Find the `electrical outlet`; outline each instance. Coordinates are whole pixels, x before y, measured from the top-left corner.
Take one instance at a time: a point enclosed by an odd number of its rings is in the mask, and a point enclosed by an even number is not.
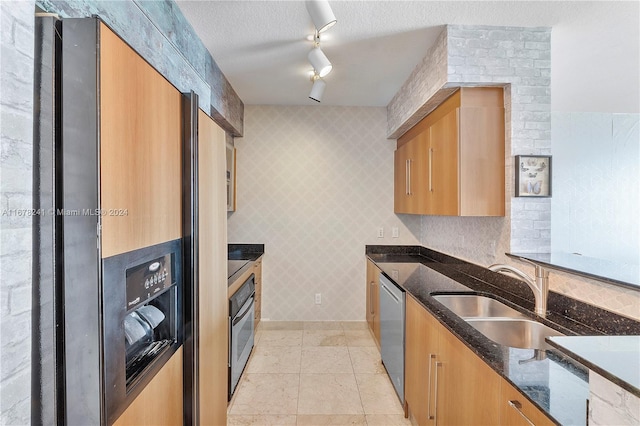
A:
[[[394,238],[398,238],[399,236],[399,231],[398,227],[392,227],[392,237]]]
[[[316,293],[315,296],[315,304],[321,304],[321,293]]]
[[[378,233],[377,237],[379,238],[383,238],[384,236],[384,229],[383,227],[379,227],[378,229]]]

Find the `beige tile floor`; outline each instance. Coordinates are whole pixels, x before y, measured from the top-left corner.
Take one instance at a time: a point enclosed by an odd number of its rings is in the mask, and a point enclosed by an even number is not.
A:
[[[228,409],[228,426],[257,425],[261,426],[282,425],[322,426],[364,425],[389,426],[412,424],[403,416],[403,410],[381,362],[379,352],[365,322],[263,322],[256,333],[254,350]]]

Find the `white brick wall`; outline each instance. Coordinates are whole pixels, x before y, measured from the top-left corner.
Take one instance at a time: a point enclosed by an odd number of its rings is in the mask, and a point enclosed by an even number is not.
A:
[[[387,134],[394,138],[400,136],[425,116],[443,100],[447,97],[447,93],[440,93],[442,88],[447,83],[447,33],[446,28],[438,37],[423,59],[417,66],[404,84],[387,106]]]
[[[32,133],[33,115],[34,1],[1,1],[0,6],[0,50],[0,203],[0,230],[0,424],[7,425],[30,424],[30,380],[31,322],[31,217],[12,216],[13,210],[30,209],[32,205],[33,138]]]
[[[510,89],[505,98],[507,109],[506,161],[507,205],[511,218],[504,226],[510,226],[510,232],[501,232],[497,239],[509,238],[509,244],[501,243],[515,252],[531,252],[550,251],[550,199],[512,198],[514,194],[513,187],[514,176],[512,160],[514,155],[528,154],[551,155],[550,116],[551,95],[550,80],[550,51],[551,31],[547,28],[490,27],[484,26],[460,26],[452,25],[447,27],[448,37],[449,82],[461,85],[489,84],[509,85]]]
[[[551,154],[550,119],[550,28],[528,28],[448,25],[431,49],[387,107],[388,119],[388,135],[398,137],[424,117],[438,102],[455,88],[461,86],[496,85],[505,87],[506,143],[505,173],[507,214],[505,218],[485,218],[423,217],[421,242],[426,245],[480,264],[487,264],[507,260],[503,253],[507,251],[528,252],[548,251],[550,247],[550,199],[514,198],[513,156],[520,154]],[[446,83],[438,87],[443,72],[446,72]],[[442,50],[446,51],[446,59],[442,59]]]

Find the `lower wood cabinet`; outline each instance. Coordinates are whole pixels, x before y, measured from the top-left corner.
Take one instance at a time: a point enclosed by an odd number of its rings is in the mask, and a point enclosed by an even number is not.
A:
[[[165,425],[170,426],[183,424],[183,383],[182,379],[183,371],[183,361],[182,346],[176,352],[123,413],[114,423],[115,426],[140,426],[149,425],[160,426]]]
[[[405,344],[405,400],[411,413],[419,425],[430,425],[435,424],[435,394],[434,390],[435,380],[436,357],[438,353],[438,321],[408,295],[406,301]]]
[[[500,411],[502,425],[517,426],[529,426],[532,424],[539,426],[556,425],[543,412],[536,407],[527,399],[518,390],[502,378],[501,388]]]
[[[254,304],[254,328],[258,328],[257,327],[261,319],[261,310],[262,288],[262,257],[258,258],[253,265],[255,289]]]
[[[436,404],[438,424],[445,425],[500,425],[500,416],[498,408],[500,391],[501,377],[468,348],[455,336],[440,325],[439,340],[439,352],[437,356],[437,363]]]
[[[468,348],[412,297],[406,298],[405,397],[408,410],[418,425],[530,425],[524,417],[536,425],[554,424],[551,420]]]
[[[379,297],[379,281],[380,271],[372,261],[367,260],[366,279],[366,319],[377,344],[378,348],[380,348],[380,325],[379,308],[380,304]]]

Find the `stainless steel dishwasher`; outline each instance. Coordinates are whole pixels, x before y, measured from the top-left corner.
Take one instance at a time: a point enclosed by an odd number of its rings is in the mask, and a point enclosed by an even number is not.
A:
[[[404,403],[404,373],[405,329],[405,292],[383,275],[380,275],[380,319],[381,351],[382,361],[386,369],[401,402]]]

